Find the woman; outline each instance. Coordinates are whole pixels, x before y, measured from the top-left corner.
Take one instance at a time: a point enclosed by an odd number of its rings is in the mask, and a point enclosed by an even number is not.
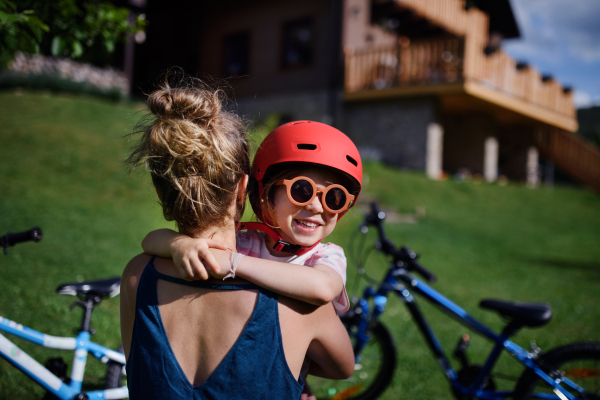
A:
[[[309,373],[334,379],[346,378],[352,374],[354,361],[349,339],[331,304],[319,307],[273,294],[234,278],[224,282],[215,280],[188,282],[177,278],[172,261],[141,254],[132,259],[123,273],[121,296],[121,329],[127,364],[128,384],[131,398],[184,399],[247,399],[251,398],[288,399],[299,398],[303,384],[300,371],[305,354],[312,360]],[[167,84],[149,96],[148,104],[155,119],[141,128],[142,140],[128,160],[134,166],[145,164],[149,169],[166,219],[176,221],[179,231],[191,236],[209,239],[235,250],[235,226],[242,215],[250,166],[246,133],[239,118],[223,109],[222,92],[212,90],[195,81],[190,80],[172,87]],[[239,260],[231,249],[232,271]]]

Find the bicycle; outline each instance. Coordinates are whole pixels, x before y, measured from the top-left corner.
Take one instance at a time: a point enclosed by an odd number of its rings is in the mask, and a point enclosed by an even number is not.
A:
[[[104,299],[116,296],[120,291],[120,276],[109,279],[76,283],[61,284],[55,291],[59,294],[76,296],[80,299],[76,301],[69,308],[79,307],[83,308],[82,322],[76,337],[59,337],[47,335],[0,316],[0,330],[46,348],[75,351],[70,377],[66,377],[67,364],[60,358],[52,358],[44,366],[28,355],[0,333],[0,356],[17,368],[42,387],[50,394],[44,398],[57,398],[62,400],[111,399],[121,399],[128,398],[128,388],[122,384],[125,372],[125,358],[121,345],[116,351],[90,341],[90,336],[96,332],[90,328],[91,316],[94,308]],[[89,353],[107,365],[104,390],[82,391],[82,387],[87,357]],[[0,238],[0,243],[6,255],[8,247],[23,242],[30,241],[39,242],[43,236],[41,228],[35,227],[30,230],[14,234],[8,233]]]
[[[385,235],[383,224],[385,215],[373,202],[370,210],[359,230],[365,235],[372,225],[377,229],[378,237],[375,248],[392,259],[385,277],[374,286],[367,286],[361,299],[352,298],[350,310],[340,316],[352,340],[356,359],[355,373],[348,380],[319,382],[315,385],[311,377],[310,384],[318,398],[365,400],[378,398],[392,381],[396,364],[396,348],[390,332],[379,320],[385,311],[389,293],[395,293],[405,304],[450,384],[454,397],[460,400],[472,400],[477,399],[496,400],[510,398],[521,400],[533,398],[552,399],[579,399],[600,400],[600,343],[577,343],[564,345],[544,353],[533,343],[531,351],[525,350],[508,339],[523,327],[541,327],[549,321],[552,314],[550,306],[545,303],[526,303],[487,299],[480,302],[480,307],[496,312],[509,321],[500,333],[495,332],[471,316],[460,307],[416,277],[413,272],[419,274],[430,283],[436,282],[436,276],[416,261],[418,256],[406,246],[398,248]],[[458,373],[451,365],[440,343],[417,304],[413,293],[418,294],[441,309],[467,327],[495,343],[484,365],[471,365],[465,355],[470,341],[470,335],[461,336],[453,355],[462,365]],[[525,366],[525,370],[519,378],[513,391],[497,391],[491,372],[502,351],[506,351]],[[318,393],[319,386],[324,393]]]

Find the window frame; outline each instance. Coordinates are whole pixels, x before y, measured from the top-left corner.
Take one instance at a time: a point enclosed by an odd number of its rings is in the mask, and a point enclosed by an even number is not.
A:
[[[312,14],[288,19],[282,22],[281,27],[281,40],[279,62],[280,70],[285,71],[292,71],[314,67],[316,56],[316,17]],[[312,36],[309,41],[310,52],[311,50],[310,60],[306,63],[292,65],[288,65],[285,60],[286,48],[286,28],[292,26],[295,24],[299,25],[304,21],[308,22],[309,28]]]
[[[252,35],[250,29],[245,29],[243,30],[231,32],[224,34],[223,39],[222,69],[221,69],[224,76],[231,77],[242,77],[250,75],[251,71],[252,47]],[[247,40],[246,70],[238,74],[232,74],[227,72],[227,61],[228,39],[238,36],[246,36]]]

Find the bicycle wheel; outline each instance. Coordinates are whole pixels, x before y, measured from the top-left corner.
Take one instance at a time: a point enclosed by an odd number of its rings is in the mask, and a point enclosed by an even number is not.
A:
[[[573,381],[586,391],[582,394],[572,389],[570,393],[578,399],[593,400],[600,400],[600,343],[575,343],[556,348],[540,356],[538,362],[541,368],[552,376],[559,378],[561,375]],[[551,387],[529,368],[520,377],[515,388],[514,400],[524,400],[536,397],[536,393],[548,395],[554,394]],[[562,387],[568,387],[564,383]]]
[[[389,385],[392,379],[396,364],[396,348],[388,329],[379,323],[374,323],[371,329],[371,338],[360,355],[360,360],[355,366],[355,370],[352,376],[345,380],[330,380],[309,376],[308,382],[317,399],[342,400],[370,400],[378,398]]]
[[[105,385],[104,389],[119,388],[125,384],[124,380],[125,376],[123,372],[124,365],[111,360],[107,362],[107,370],[105,380]],[[117,352],[124,353],[122,344],[120,344],[116,350]]]

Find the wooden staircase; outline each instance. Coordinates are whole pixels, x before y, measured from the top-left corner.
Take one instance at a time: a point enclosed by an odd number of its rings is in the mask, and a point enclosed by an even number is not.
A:
[[[564,130],[553,128],[538,131],[537,135],[537,145],[542,155],[580,182],[593,188],[600,193],[600,150],[592,144],[579,136]]]

